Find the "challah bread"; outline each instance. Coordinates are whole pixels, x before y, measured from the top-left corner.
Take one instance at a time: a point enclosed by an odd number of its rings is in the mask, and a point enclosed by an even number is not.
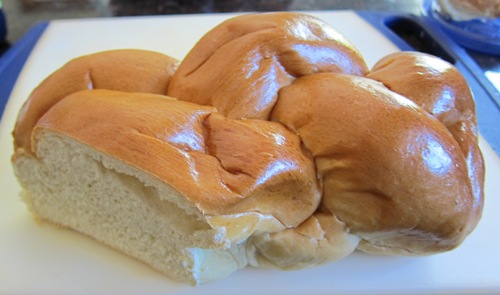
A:
[[[362,75],[368,71],[364,61],[356,49],[341,35],[327,24],[317,18],[296,13],[265,13],[245,15],[227,20],[203,36],[185,58],[176,72],[169,87],[168,94],[179,99],[203,105],[211,105],[217,108],[219,112],[231,118],[246,118],[267,119],[276,100],[279,89],[291,83],[296,77],[322,72],[335,72]]]
[[[84,56],[74,59],[62,68],[51,75],[43,82],[43,86],[34,90],[29,101],[22,106],[14,131],[14,142],[15,148],[24,148],[29,152],[31,131],[38,119],[56,103],[67,95],[80,90],[89,89],[106,89],[133,92],[143,92],[165,94],[172,74],[178,66],[178,60],[156,52],[132,50],[116,50],[111,52],[103,52],[99,55],[90,57]]]
[[[446,127],[458,143],[466,160],[469,177],[475,199],[473,213],[469,227],[474,228],[479,220],[483,204],[483,193],[484,167],[483,158],[478,146],[478,136],[475,106],[472,95],[466,80],[454,66],[436,57],[426,54],[411,52],[400,52],[386,56],[376,63],[367,77],[381,82],[391,90],[412,100],[430,114],[440,120]]]
[[[25,201],[37,218],[75,229],[143,261],[177,280],[198,284],[221,278],[247,265],[293,269],[317,265],[341,259],[357,249],[371,253],[413,255],[432,254],[456,248],[474,228],[482,213],[484,168],[477,140],[474,103],[466,82],[453,67],[418,53],[406,53],[383,58],[370,72],[356,49],[324,22],[303,14],[283,12],[240,16],[223,23],[207,33],[178,66],[176,60],[158,53],[151,59],[140,57],[153,53],[140,51],[112,51],[85,56],[82,63],[70,62],[47,79],[34,91],[21,111],[14,133],[15,153],[12,159],[16,174],[24,190]],[[81,74],[63,74],[68,72],[87,73],[90,65],[107,69],[102,76],[93,75],[92,84],[101,87],[87,87]],[[438,78],[416,80],[425,91],[421,94],[407,82],[420,75]],[[402,67],[416,74],[393,80]],[[60,84],[71,91],[52,90]],[[456,93],[455,99],[436,93]],[[429,59],[422,67],[419,59]],[[143,69],[153,69],[137,75]]]

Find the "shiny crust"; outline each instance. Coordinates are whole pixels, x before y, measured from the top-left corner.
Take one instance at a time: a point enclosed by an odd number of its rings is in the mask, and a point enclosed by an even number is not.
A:
[[[458,144],[465,158],[471,186],[474,197],[473,210],[469,221],[470,230],[475,227],[480,218],[483,205],[484,163],[481,151],[478,146],[478,136],[475,106],[471,91],[465,79],[455,67],[440,59],[430,55],[412,52],[402,52],[389,55],[377,62],[367,77],[381,82],[391,90],[412,100],[427,112],[441,121],[446,127]]]
[[[444,125],[408,99],[393,92],[373,80],[362,77],[325,73],[303,77],[281,91],[279,102],[272,114],[272,118],[296,131],[315,158],[318,174],[323,180],[323,191],[322,208],[344,222],[351,232],[358,234],[375,247],[396,248],[415,254],[432,252],[452,248],[463,238],[464,226],[468,223],[474,201],[469,183],[465,158],[456,142]]]
[[[276,122],[245,120],[231,120],[220,115],[211,107],[203,107],[164,96],[145,93],[130,93],[106,90],[86,90],[73,93],[62,100],[40,119],[33,131],[36,139],[36,133],[46,129],[65,134],[109,155],[147,172],[171,186],[186,198],[187,202],[195,207],[218,227],[227,227],[231,220],[241,220],[238,228],[249,235],[255,231],[269,232],[297,226],[315,211],[320,201],[320,195],[313,162],[302,152],[299,138]],[[241,214],[256,214],[258,218],[247,219]],[[226,222],[220,222],[218,216],[226,216]],[[248,237],[236,235],[239,240]],[[80,115],[73,115],[76,108]]]
[[[214,105],[221,113],[231,118],[246,118],[267,119],[276,101],[279,89],[290,84],[298,77],[323,72],[332,72],[362,75],[368,71],[363,59],[357,50],[341,35],[324,22],[314,17],[293,13],[264,13],[247,15],[227,20],[208,33],[199,41],[185,58],[172,78],[168,94],[179,99],[203,105]]]
[[[258,266],[275,266],[285,269],[301,268],[340,259],[358,249],[371,253],[419,255],[446,251],[457,247],[474,228],[480,219],[483,203],[484,164],[478,146],[474,102],[466,81],[453,66],[434,57],[418,53],[399,53],[382,58],[370,72],[358,51],[336,32],[318,19],[297,13],[270,13],[246,15],[226,21],[209,32],[200,40],[175,71],[178,62],[168,57],[142,58],[140,51],[123,51],[100,53],[72,61],[51,76],[36,89],[21,111],[14,133],[17,158],[30,150],[29,139],[37,140],[32,134],[48,129],[67,135],[151,174],[174,188],[215,228],[225,228],[227,243],[245,242],[249,263]],[[101,87],[88,87],[89,64],[105,70],[101,76],[92,74],[92,84]],[[137,57],[147,65],[147,75],[124,76],[138,72]]]
[[[105,89],[132,92],[141,92],[162,94],[166,93],[171,76],[178,66],[177,60],[160,53],[141,50],[115,50],[107,52],[79,57],[69,62],[44,80],[39,87],[34,90],[27,101],[23,106],[19,114],[14,131],[14,148],[23,148],[29,152],[30,146],[31,131],[39,119],[56,103],[71,93],[87,89]]]

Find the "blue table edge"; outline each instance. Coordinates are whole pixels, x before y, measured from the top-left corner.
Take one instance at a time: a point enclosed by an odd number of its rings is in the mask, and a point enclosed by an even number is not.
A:
[[[37,42],[48,26],[50,22],[46,21],[45,22],[41,22],[32,27],[28,32],[5,52],[0,58],[0,120],[1,120],[13,88],[21,71]]]

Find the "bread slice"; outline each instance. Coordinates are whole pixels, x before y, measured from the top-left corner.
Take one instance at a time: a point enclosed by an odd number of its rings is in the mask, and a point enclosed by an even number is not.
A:
[[[212,108],[179,101],[161,95],[100,90],[88,90],[74,93],[57,103],[39,120],[32,133],[32,152],[19,147],[13,157],[14,170],[24,189],[24,200],[37,218],[76,230],[147,263],[178,281],[198,284],[221,278],[247,265],[245,250],[247,238],[261,232],[273,232],[298,225],[316,210],[320,200],[312,161],[302,154],[299,140],[278,123],[247,120],[241,122],[224,118]],[[266,171],[277,164],[273,161],[284,161],[292,166],[270,174]],[[266,156],[250,165],[249,158],[258,153]],[[245,135],[252,136],[253,141],[246,140]],[[150,124],[144,125],[144,120],[151,120]]]
[[[134,167],[96,150],[64,134],[50,130],[44,130],[37,135],[37,158],[28,154],[16,155],[15,171],[25,189],[23,198],[33,213],[40,219],[74,229],[140,260],[179,281],[197,284],[221,278],[246,265],[244,244],[224,248],[217,239],[218,233],[197,215],[195,210],[184,210],[179,208],[186,207],[177,191],[163,182]]]

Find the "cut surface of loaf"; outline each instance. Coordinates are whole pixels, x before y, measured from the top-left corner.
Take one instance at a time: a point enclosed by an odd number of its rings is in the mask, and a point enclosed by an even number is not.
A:
[[[37,218],[79,231],[146,263],[179,281],[198,284],[222,278],[247,265],[285,269],[296,269],[328,263],[350,255],[356,249],[374,254],[425,255],[448,251],[460,245],[479,222],[483,206],[484,163],[478,145],[474,102],[466,81],[452,65],[426,54],[403,52],[383,57],[370,71],[357,50],[343,37],[321,20],[304,14],[283,12],[245,15],[228,20],[207,33],[193,48],[181,63],[163,54],[136,50],[102,52],[82,57],[68,63],[41,83],[22,108],[13,134],[15,151],[12,161],[16,175],[24,190],[24,200]]]
[[[216,240],[217,232],[198,216],[181,208],[187,205],[178,202],[182,199],[178,191],[134,167],[87,146],[83,143],[68,136],[52,130],[43,130],[37,136],[37,158],[30,155],[20,155],[15,164],[16,173],[25,187],[23,199],[41,221],[45,221],[76,230],[118,250],[142,261],[177,280],[193,284],[197,284],[221,278],[246,265],[244,251],[238,244],[226,249],[219,246]]]

